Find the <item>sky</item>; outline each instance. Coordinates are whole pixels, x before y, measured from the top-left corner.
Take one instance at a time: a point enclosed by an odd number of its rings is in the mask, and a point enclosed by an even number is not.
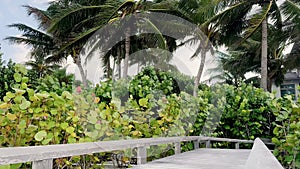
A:
[[[0,40],[1,46],[0,53],[4,53],[3,54],[2,58],[6,61],[10,59],[17,63],[22,63],[30,58],[28,53],[30,49],[24,45],[19,45],[13,44],[3,39],[9,36],[17,36],[21,34],[22,33],[13,28],[8,28],[7,24],[8,25],[15,23],[21,23],[26,24],[35,28],[37,28],[37,24],[32,16],[28,16],[26,11],[24,7],[21,6],[26,5],[28,5],[36,7],[42,9],[46,9],[50,0],[0,0]]]

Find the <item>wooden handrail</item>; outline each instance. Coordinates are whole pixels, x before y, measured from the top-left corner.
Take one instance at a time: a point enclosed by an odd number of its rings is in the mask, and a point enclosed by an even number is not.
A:
[[[89,154],[105,152],[128,149],[137,148],[137,163],[142,164],[148,162],[146,161],[147,153],[146,148],[153,145],[166,144],[171,143],[175,145],[175,152],[176,154],[180,153],[181,148],[179,143],[184,142],[193,141],[196,149],[199,148],[199,142],[205,142],[208,149],[211,141],[220,142],[232,142],[237,144],[235,148],[239,149],[239,143],[253,143],[253,140],[242,140],[236,139],[218,138],[198,136],[187,136],[185,137],[176,137],[154,138],[148,138],[127,140],[109,141],[105,141],[86,143],[67,144],[53,145],[41,146],[19,147],[0,148],[0,165],[14,164],[19,163],[29,162],[33,162],[33,168],[41,168],[48,169],[52,168],[52,163],[53,159],[58,158],[68,157]]]

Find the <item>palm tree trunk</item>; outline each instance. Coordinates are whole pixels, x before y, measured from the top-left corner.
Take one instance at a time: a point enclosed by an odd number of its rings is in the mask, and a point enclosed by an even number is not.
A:
[[[82,80],[83,85],[85,89],[88,87],[86,75],[85,76],[84,70],[82,66],[81,59],[79,55],[75,56],[73,56],[74,60],[75,60],[75,64],[78,66],[79,70]]]
[[[197,94],[198,88],[201,78],[204,68],[205,61],[206,57],[206,51],[204,48],[201,52],[201,57],[200,64],[197,75],[194,82],[193,96],[196,97],[197,97]]]
[[[117,55],[118,59],[117,57],[118,69],[118,78],[121,79],[121,49],[119,46],[117,49]]]
[[[124,67],[123,74],[123,78],[126,78],[128,74],[129,59],[130,51],[130,30],[129,27],[125,33],[125,52]]]
[[[267,28],[267,17],[262,23],[262,45],[261,62],[261,88],[267,91],[268,87],[267,83],[268,79],[268,56],[267,49],[268,51],[267,36],[268,35]]]
[[[110,60],[110,56],[109,56],[107,64],[107,65],[106,71],[107,75],[108,80],[111,76],[111,67]]]

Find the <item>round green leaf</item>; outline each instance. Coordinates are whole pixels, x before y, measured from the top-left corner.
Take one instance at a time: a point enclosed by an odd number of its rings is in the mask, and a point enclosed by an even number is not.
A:
[[[17,73],[14,73],[14,78],[16,82],[21,82],[22,78],[21,74]]]
[[[36,141],[41,141],[47,136],[47,132],[45,130],[41,130],[43,131],[38,131],[40,132],[36,133],[34,137]]]

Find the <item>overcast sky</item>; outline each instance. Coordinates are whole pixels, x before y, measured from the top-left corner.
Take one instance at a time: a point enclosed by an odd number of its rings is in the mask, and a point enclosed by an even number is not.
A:
[[[18,63],[25,62],[23,61],[28,60],[28,55],[29,49],[27,48],[23,45],[18,45],[12,44],[7,41],[3,40],[5,37],[10,36],[16,36],[21,34],[22,33],[12,28],[8,28],[7,25],[15,23],[21,23],[26,24],[35,28],[37,27],[37,25],[33,17],[31,17],[27,16],[26,10],[21,6],[25,5],[29,5],[40,8],[41,9],[46,9],[48,5],[49,0],[0,0],[0,38],[1,48],[0,52],[3,53],[3,59],[7,61],[10,59]]]

